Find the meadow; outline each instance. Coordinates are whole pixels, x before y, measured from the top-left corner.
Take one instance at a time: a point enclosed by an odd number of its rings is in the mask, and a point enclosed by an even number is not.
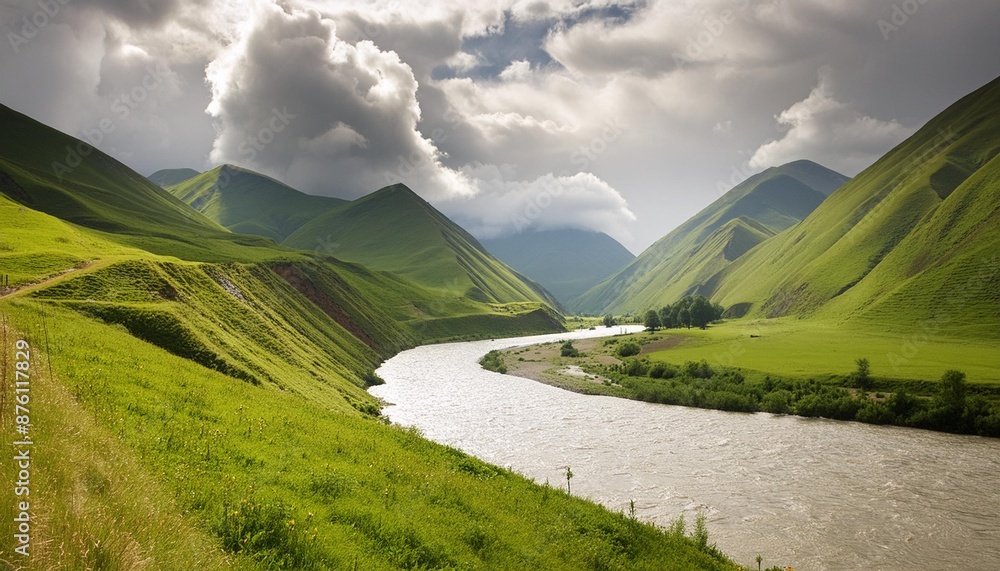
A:
[[[880,330],[866,323],[838,323],[781,318],[777,319],[737,320],[714,324],[707,329],[670,329],[657,333],[670,339],[661,342],[671,347],[659,349],[657,345],[646,346],[643,353],[652,360],[680,364],[685,362],[706,360],[713,365],[729,366],[796,378],[821,378],[848,374],[855,369],[855,361],[860,358],[870,359],[873,376],[912,381],[936,381],[947,369],[959,369],[967,373],[970,384],[1000,385],[1000,356],[996,340],[934,332],[930,326],[909,331]]]
[[[603,341],[561,345],[557,343],[490,353],[481,363],[485,368],[530,378],[580,393],[614,396],[656,403],[739,412],[765,412],[903,426],[1000,437],[1000,385],[997,378],[997,355],[988,342],[955,338],[913,338],[809,322],[762,320],[712,324],[708,329],[671,329],[616,336]]]
[[[605,509],[422,438],[419,434],[346,409],[334,410],[292,391],[257,385],[212,370],[133,337],[123,326],[105,324],[58,304],[18,299],[3,301],[8,344],[22,336],[33,347],[33,538],[32,569],[210,569],[733,569],[737,568],[696,534],[664,530]],[[5,486],[0,514],[9,538],[14,514],[13,488]],[[4,438],[13,438],[10,411],[5,408]],[[0,558],[18,568],[19,559],[5,547]],[[14,478],[12,464],[2,464],[5,482]]]

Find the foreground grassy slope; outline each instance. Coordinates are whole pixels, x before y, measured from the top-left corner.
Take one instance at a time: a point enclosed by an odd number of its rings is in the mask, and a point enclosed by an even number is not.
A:
[[[558,304],[544,289],[516,273],[492,256],[471,236],[402,184],[396,184],[322,214],[303,226],[284,241],[284,245],[307,250],[319,250],[341,259],[361,263],[372,268],[396,273],[423,285],[485,302],[496,303],[531,301],[545,303],[554,307]]]
[[[346,202],[340,199],[305,194],[261,174],[231,165],[224,165],[167,187],[168,191],[209,218],[234,232],[268,237],[279,243],[304,224],[324,212]]]
[[[597,232],[568,229],[530,232],[502,238],[481,240],[487,250],[512,268],[543,286],[565,307],[570,307],[575,299],[589,289],[618,271],[636,257],[609,235]]]
[[[840,322],[857,319],[877,328],[903,330],[923,328],[931,335],[945,331],[996,339],[1000,320],[1000,266],[995,257],[1000,245],[1000,117],[994,111],[1000,103],[1000,79],[960,100],[834,194],[801,223],[759,246],[721,274],[715,295],[724,305],[747,304],[755,316],[807,315]]]
[[[454,568],[517,569],[734,569],[733,565],[691,539],[670,534],[492,466],[336,404],[327,384],[337,379],[316,351],[304,356],[317,362],[304,364],[296,359],[302,332],[294,328],[271,328],[272,352],[293,352],[259,367],[279,374],[288,391],[234,377],[137,338],[127,324],[88,317],[104,303],[95,299],[93,311],[65,301],[70,292],[102,293],[98,286],[113,284],[106,274],[32,296],[20,295],[2,302],[2,312],[34,347],[33,373],[38,382],[35,453],[45,457],[39,467],[51,470],[38,480],[32,498],[40,504],[35,568],[53,569],[60,561],[106,568],[131,568],[139,560],[163,569],[219,568],[372,569]],[[147,262],[130,269],[132,288],[111,287],[103,297],[117,296],[120,306],[148,313],[152,292],[163,292],[161,280],[185,285],[179,298],[228,307],[230,301],[200,289],[215,290],[190,267],[158,267]],[[50,455],[62,446],[78,461],[71,468]],[[78,429],[86,436],[78,446],[59,436]],[[4,511],[14,504],[13,489],[5,489]],[[313,391],[298,386],[319,371]],[[262,292],[243,286],[255,306]],[[249,338],[247,351],[265,341]],[[49,361],[57,383],[46,378]],[[227,333],[216,323],[215,334],[222,339]],[[237,279],[242,273],[236,268],[226,275]],[[0,559],[14,558],[5,546]],[[131,466],[126,475],[118,478],[116,471]],[[8,422],[3,437],[13,439]]]
[[[620,272],[582,295],[573,305],[574,310],[593,314],[638,311],[671,303],[684,296],[705,290],[713,275],[737,258],[737,253],[741,253],[770,234],[775,234],[793,225],[809,214],[833,191],[847,181],[846,177],[810,161],[797,161],[778,167],[770,168],[742,182],[689,220],[656,242]],[[737,228],[727,227],[734,219],[743,221]]]

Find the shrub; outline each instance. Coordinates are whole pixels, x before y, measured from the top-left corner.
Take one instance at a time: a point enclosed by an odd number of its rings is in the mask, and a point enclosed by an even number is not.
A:
[[[872,385],[872,379],[870,375],[870,364],[868,358],[861,358],[856,360],[857,369],[850,375],[849,379],[851,382],[852,386],[862,389],[869,389]]]
[[[562,357],[578,357],[580,354],[578,350],[573,346],[572,341],[565,341],[561,347],[560,353]]]
[[[775,414],[786,414],[790,412],[791,408],[790,404],[792,399],[792,395],[788,390],[781,389],[766,394],[762,399],[760,408],[764,411]]]
[[[637,377],[646,376],[649,370],[648,365],[643,361],[632,359],[623,364],[623,371],[627,376]]]
[[[668,371],[666,364],[658,362],[652,365],[649,370],[648,374],[651,378],[658,379],[664,378],[667,375]]]
[[[496,350],[492,350],[483,357],[480,361],[480,365],[485,369],[503,374],[508,372],[500,352]]]
[[[641,347],[636,341],[627,341],[620,344],[616,350],[616,354],[620,357],[628,357],[637,355],[641,352]]]
[[[685,363],[682,370],[685,376],[702,379],[708,379],[713,377],[715,373],[711,368],[706,360],[699,362],[689,361]]]

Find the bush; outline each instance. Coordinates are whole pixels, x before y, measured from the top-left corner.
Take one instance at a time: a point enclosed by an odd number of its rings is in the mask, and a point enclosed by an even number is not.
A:
[[[682,370],[685,376],[702,379],[708,379],[713,377],[715,373],[711,368],[706,360],[699,362],[689,361],[685,363]]]
[[[561,347],[560,353],[562,357],[578,357],[580,354],[578,350],[573,346],[572,341],[565,341]]]
[[[788,414],[791,410],[792,393],[786,390],[782,389],[767,393],[762,399],[760,407],[763,411],[775,414]]]
[[[496,350],[492,350],[483,357],[480,361],[480,365],[485,369],[503,374],[508,372],[500,352]]]
[[[627,341],[620,344],[616,350],[616,354],[620,357],[628,357],[637,355],[641,352],[641,347],[636,341]]]
[[[668,379],[676,376],[677,370],[661,362],[657,362],[650,367],[648,374],[651,378],[658,379]]]
[[[632,359],[623,364],[623,371],[627,376],[637,377],[646,376],[649,370],[648,365],[642,361]]]

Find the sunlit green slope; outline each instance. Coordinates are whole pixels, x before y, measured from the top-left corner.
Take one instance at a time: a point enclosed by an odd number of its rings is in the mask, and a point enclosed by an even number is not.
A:
[[[234,232],[268,237],[280,242],[304,224],[328,210],[345,202],[340,199],[305,194],[261,174],[231,165],[224,165],[166,188],[173,194],[209,218]]]
[[[396,184],[324,213],[303,226],[284,241],[285,245],[297,248],[322,251],[341,259],[361,263],[372,268],[396,273],[423,285],[486,302],[502,303],[528,301],[548,303],[554,307],[558,304],[544,289],[516,273],[487,252],[477,240],[442,214],[404,185]]]
[[[686,222],[652,245],[619,273],[582,295],[571,307],[577,311],[592,313],[638,311],[671,303],[688,294],[702,292],[711,277],[745,251],[768,235],[777,233],[795,224],[811,212],[832,192],[846,181],[846,177],[810,161],[797,161],[778,167],[769,168],[738,185]],[[728,226],[734,220],[741,221]]]
[[[714,295],[726,305],[745,304],[753,316],[810,315],[835,319],[862,319],[886,326],[927,327],[935,331],[943,328],[996,337],[1000,314],[1000,170],[1000,114],[1000,80],[996,80],[953,105],[827,199],[801,223],[759,246],[717,277]]]

